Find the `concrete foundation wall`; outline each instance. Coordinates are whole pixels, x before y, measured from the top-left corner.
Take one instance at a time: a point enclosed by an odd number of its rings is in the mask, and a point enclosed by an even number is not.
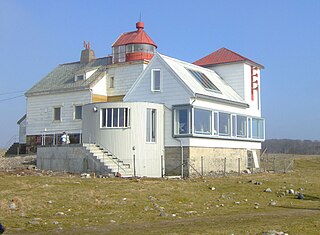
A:
[[[87,154],[85,148],[79,145],[72,146],[71,144],[66,146],[56,146],[38,147],[37,152],[37,166],[39,169],[57,171],[64,171],[74,173],[94,172],[104,174],[104,168],[102,164],[97,160]]]
[[[184,176],[187,177],[192,176],[207,175],[211,175],[221,173],[225,170],[227,172],[238,172],[240,166],[240,172],[248,168],[248,164],[247,149],[216,148],[196,147],[183,147]],[[168,176],[177,175],[181,175],[181,169],[182,160],[181,153],[181,147],[165,147],[165,174]],[[256,150],[258,157],[260,151]]]

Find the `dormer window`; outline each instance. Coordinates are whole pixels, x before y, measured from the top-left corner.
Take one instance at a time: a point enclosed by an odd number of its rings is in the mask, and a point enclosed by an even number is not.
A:
[[[85,74],[78,74],[80,75],[75,75],[75,81],[81,81],[85,80]]]

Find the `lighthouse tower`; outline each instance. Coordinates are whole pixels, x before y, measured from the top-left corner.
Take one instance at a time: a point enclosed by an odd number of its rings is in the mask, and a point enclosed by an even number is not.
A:
[[[132,61],[143,60],[151,60],[156,51],[157,46],[151,38],[147,34],[144,30],[144,22],[137,22],[136,25],[137,31],[128,32],[123,34],[116,40],[112,46],[112,58],[113,63],[120,63]]]

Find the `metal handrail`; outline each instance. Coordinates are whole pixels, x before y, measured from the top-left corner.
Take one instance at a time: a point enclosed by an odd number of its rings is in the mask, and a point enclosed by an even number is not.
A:
[[[16,142],[18,136],[17,135],[13,135],[8,141],[5,146],[6,151],[8,151],[12,144]]]
[[[99,143],[95,143],[95,145],[101,147],[106,151],[112,155],[110,156],[103,151],[103,161],[104,159],[105,154],[106,154],[108,158],[114,162],[118,167],[118,171],[120,174],[119,170],[121,169],[125,172],[126,172],[125,168],[121,167],[119,163],[120,161],[124,162],[122,160],[117,157],[115,157],[117,156],[113,153],[107,148],[101,144]],[[111,157],[114,156],[117,160],[117,161]],[[90,150],[90,147],[89,148]]]

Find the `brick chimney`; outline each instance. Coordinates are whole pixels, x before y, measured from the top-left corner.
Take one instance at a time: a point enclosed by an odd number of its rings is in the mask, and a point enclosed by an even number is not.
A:
[[[81,64],[85,64],[90,62],[95,59],[95,55],[93,50],[90,49],[90,45],[89,41],[87,44],[84,40],[84,47],[85,49],[81,51],[81,55],[80,62]]]

